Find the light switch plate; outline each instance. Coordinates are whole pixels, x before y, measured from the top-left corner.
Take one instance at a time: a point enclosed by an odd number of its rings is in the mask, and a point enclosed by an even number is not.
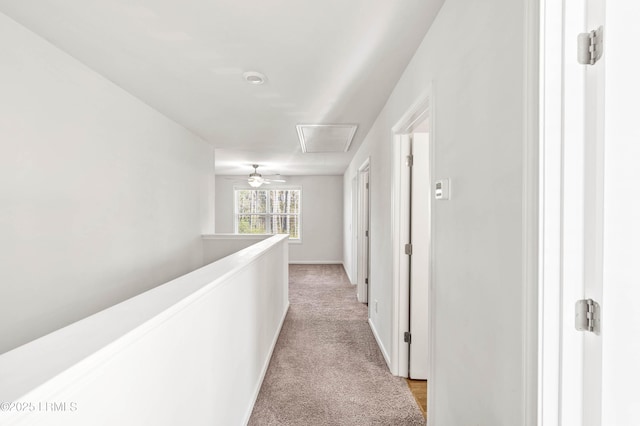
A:
[[[435,200],[450,200],[450,188],[449,179],[443,179],[436,181],[435,186]]]

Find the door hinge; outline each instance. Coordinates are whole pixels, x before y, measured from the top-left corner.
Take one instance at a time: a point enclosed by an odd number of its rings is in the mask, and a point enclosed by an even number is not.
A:
[[[409,332],[404,332],[404,342],[411,344],[411,333]]]
[[[593,332],[599,335],[600,329],[600,307],[598,303],[591,299],[584,299],[582,300],[578,300],[575,305],[575,326],[576,330]]]
[[[369,282],[368,278],[365,278],[365,284],[368,284]]]
[[[369,232],[367,229],[365,232],[365,236],[368,237],[369,236]]]
[[[369,183],[366,183],[366,189],[369,189]]]
[[[588,65],[594,65],[601,57],[603,53],[603,28],[601,25],[598,29],[585,33],[580,33],[578,36],[578,63]]]
[[[406,255],[412,255],[412,244],[410,243],[406,244],[405,245],[405,250],[404,250]]]
[[[407,155],[406,158],[406,164],[408,167],[412,167],[413,165],[413,155]]]

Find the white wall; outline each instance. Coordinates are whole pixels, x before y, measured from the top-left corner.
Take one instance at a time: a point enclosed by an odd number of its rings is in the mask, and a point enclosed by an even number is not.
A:
[[[434,202],[434,233],[435,372],[429,391],[435,398],[429,408],[437,425],[523,425],[524,408],[523,281],[523,155],[525,72],[525,3],[506,0],[447,0],[344,176],[345,203],[350,199],[351,183],[358,167],[370,155],[371,221],[371,256],[370,297],[378,301],[378,313],[372,312],[372,323],[386,352],[391,354],[393,289],[392,262],[392,128],[432,84],[433,93],[435,178],[451,178],[452,200]],[[345,252],[352,249],[351,235],[345,232]],[[351,215],[350,209],[345,209],[345,221]]]
[[[203,252],[203,266],[214,262],[239,251],[270,237],[270,235],[254,234],[210,234],[202,236]]]
[[[212,232],[212,206],[214,154],[211,146],[26,29],[0,13],[0,50],[4,53],[0,71],[0,271],[0,353],[70,323],[200,266],[202,255],[201,231]]]
[[[301,233],[302,243],[291,241],[289,249],[290,262],[297,263],[343,263],[343,201],[342,176],[287,176],[286,186],[302,187],[302,206]],[[224,176],[218,175],[216,179],[216,233],[234,233],[234,186],[243,186],[242,177],[236,176]],[[273,183],[270,187],[276,187]]]
[[[247,423],[267,368],[288,308],[288,246],[285,236],[273,236],[246,249],[190,273],[0,356],[0,401],[15,402],[26,409],[0,410],[0,425],[105,425],[137,426],[142,425],[242,425]],[[54,412],[45,404],[54,402],[62,406]]]
[[[343,246],[344,268],[352,284],[357,284],[357,263],[355,257],[354,245],[350,244],[357,226],[357,221],[355,215],[357,212],[357,201],[355,197],[357,197],[357,177],[354,176],[351,183],[344,182],[344,185],[351,185],[351,190],[343,190],[343,204],[344,208],[343,231]]]

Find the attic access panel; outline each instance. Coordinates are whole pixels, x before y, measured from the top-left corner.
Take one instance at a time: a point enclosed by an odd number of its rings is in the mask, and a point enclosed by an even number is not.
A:
[[[349,149],[358,126],[354,124],[300,124],[296,126],[303,153],[319,153],[342,152],[347,152]]]

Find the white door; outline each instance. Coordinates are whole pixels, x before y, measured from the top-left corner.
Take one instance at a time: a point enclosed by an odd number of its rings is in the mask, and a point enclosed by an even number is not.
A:
[[[365,258],[364,263],[364,292],[363,301],[367,304],[369,304],[369,292],[370,270],[370,210],[369,171],[368,169],[363,172],[363,179],[364,209],[363,213],[364,233],[364,254]]]
[[[412,251],[410,259],[410,314],[409,327],[411,334],[411,342],[409,348],[409,378],[423,380],[427,380],[428,352],[428,290],[430,274],[430,193],[431,189],[429,164],[429,133],[414,133],[412,139],[412,145],[413,165],[411,169],[411,187],[410,228]]]
[[[364,164],[359,171],[359,181],[358,224],[358,252],[357,261],[358,269],[357,280],[358,286],[357,293],[358,301],[368,304],[369,294],[370,268],[370,201],[369,178],[369,171],[368,164]]]
[[[351,274],[352,284],[357,286],[358,280],[358,243],[358,197],[357,176],[354,176],[352,180],[352,213],[351,228],[352,240],[351,269]]]

